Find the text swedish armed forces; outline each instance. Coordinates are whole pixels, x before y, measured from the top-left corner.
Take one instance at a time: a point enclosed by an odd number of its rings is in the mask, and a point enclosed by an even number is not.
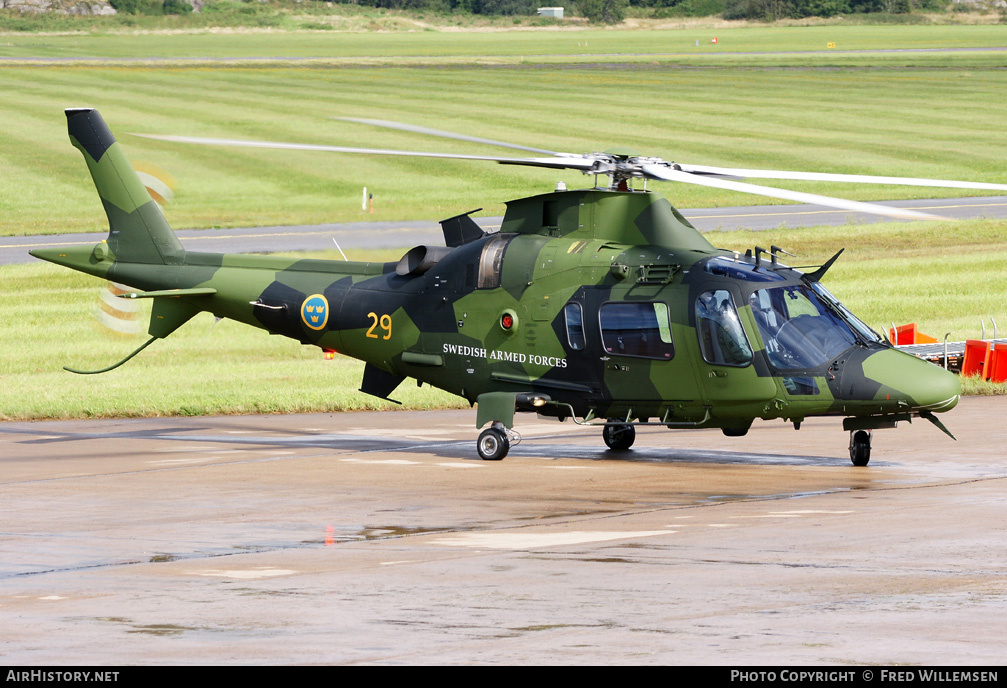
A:
[[[563,358],[518,352],[495,350],[488,350],[484,348],[444,343],[443,348],[443,354],[455,354],[466,357],[480,358],[489,361],[498,361],[522,363],[529,363],[550,368],[567,368],[567,360]]]

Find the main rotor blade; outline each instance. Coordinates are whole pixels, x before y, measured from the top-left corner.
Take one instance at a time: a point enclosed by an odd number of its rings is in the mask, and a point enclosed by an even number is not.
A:
[[[509,158],[486,156],[363,148],[275,142],[148,134],[133,134],[144,138],[182,143],[272,149],[281,149],[396,156],[403,157],[417,157],[487,161],[503,164],[563,169],[591,170],[594,165],[593,161],[581,157],[559,158]]]
[[[670,181],[676,181],[730,190],[841,209],[903,219],[946,219],[940,217],[916,211],[819,195],[774,188],[712,177],[693,174],[658,165],[644,165],[642,169],[644,173],[652,178]]]
[[[569,154],[488,139],[415,125],[383,120],[345,117],[335,117],[334,119],[415,133],[425,134],[438,137],[458,140],[475,143],[487,144],[501,147],[563,157],[569,156]]]
[[[682,171],[704,175],[721,175],[733,177],[749,177],[765,179],[799,180],[900,185],[934,187],[1007,191],[1007,184],[1001,184],[934,179],[844,174],[749,169],[679,164]]]

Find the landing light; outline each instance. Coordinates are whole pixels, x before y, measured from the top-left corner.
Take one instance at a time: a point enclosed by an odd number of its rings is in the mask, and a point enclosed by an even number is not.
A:
[[[548,395],[536,393],[519,393],[515,399],[515,405],[518,410],[524,410],[537,409],[542,407],[549,403],[552,399]]]

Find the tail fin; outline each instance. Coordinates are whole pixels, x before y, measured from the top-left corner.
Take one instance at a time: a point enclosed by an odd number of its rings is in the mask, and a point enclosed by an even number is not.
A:
[[[98,111],[90,108],[72,108],[65,111],[71,143],[82,152],[106,212],[109,224],[108,246],[117,261],[153,264],[180,264],[183,260],[185,251],[130,164]]]

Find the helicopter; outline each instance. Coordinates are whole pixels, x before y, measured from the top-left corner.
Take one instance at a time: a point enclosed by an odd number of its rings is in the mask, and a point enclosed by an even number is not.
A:
[[[745,436],[756,419],[782,419],[798,429],[808,416],[842,416],[853,465],[868,465],[873,431],[922,417],[955,439],[935,414],[953,409],[961,394],[957,376],[900,351],[856,317],[821,282],[842,251],[808,273],[783,264],[778,246],[739,253],[715,248],[663,196],[647,188],[647,181],[681,181],[904,219],[933,218],[925,213],[739,182],[748,177],[1007,190],[1007,185],[907,178],[740,169],[680,164],[622,149],[579,155],[523,146],[396,122],[343,118],[353,122],[522,150],[533,157],[499,157],[174,136],[143,136],[184,143],[461,159],[579,171],[596,179],[593,187],[570,190],[560,183],[554,191],[510,201],[498,232],[485,232],[466,212],[441,221],[445,246],[416,246],[396,262],[376,263],[188,251],[182,247],[98,111],[91,107],[65,110],[71,143],[82,153],[107,214],[110,234],[98,245],[31,250],[32,256],[131,287],[121,298],[153,300],[147,341],[122,360],[101,370],[70,372],[92,374],[113,370],[204,311],[365,362],[360,391],[388,401],[406,377],[457,394],[476,407],[477,453],[482,460],[503,460],[516,438],[514,415],[524,412],[601,427],[603,441],[614,452],[632,447],[638,426],[721,429],[726,436]]]

